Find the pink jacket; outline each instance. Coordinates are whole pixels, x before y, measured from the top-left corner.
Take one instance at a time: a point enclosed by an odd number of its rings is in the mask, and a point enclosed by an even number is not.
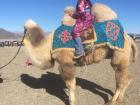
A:
[[[73,15],[72,17],[76,19],[76,23],[73,29],[73,37],[74,39],[82,35],[85,30],[92,26],[93,20],[93,16],[91,14],[91,9],[92,5],[90,1],[91,0],[78,0],[77,6],[76,7],[76,11]]]

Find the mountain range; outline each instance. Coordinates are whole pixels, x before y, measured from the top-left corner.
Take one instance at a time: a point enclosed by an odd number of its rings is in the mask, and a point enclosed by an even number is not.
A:
[[[0,28],[0,39],[18,39],[22,37],[23,36],[23,32],[22,31],[18,31],[12,32],[6,30],[2,28]],[[51,32],[45,32],[45,35],[47,35]]]
[[[21,38],[22,34],[22,32],[18,33],[20,32],[11,32],[6,30],[2,28],[0,28],[0,39],[16,39]]]

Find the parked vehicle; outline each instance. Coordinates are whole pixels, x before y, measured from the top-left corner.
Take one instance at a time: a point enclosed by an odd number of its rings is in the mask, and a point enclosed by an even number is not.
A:
[[[140,34],[128,34],[129,36],[133,38],[133,40],[136,40],[140,39]]]
[[[23,46],[23,43],[21,41],[9,40],[0,40],[0,47],[7,47],[5,46],[9,47],[18,46]]]

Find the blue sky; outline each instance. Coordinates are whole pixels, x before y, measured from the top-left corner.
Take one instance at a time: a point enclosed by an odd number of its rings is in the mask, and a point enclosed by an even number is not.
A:
[[[60,24],[61,19],[63,15],[63,11],[66,6],[70,5],[75,6],[77,1],[78,0],[0,0],[0,28],[2,28],[6,29],[10,31],[23,31],[23,27],[24,23],[27,19],[32,19],[38,23],[45,31],[50,31],[56,29]],[[94,3],[103,3],[107,5],[113,9],[118,15],[119,19],[127,32],[140,33],[140,0],[90,0]]]

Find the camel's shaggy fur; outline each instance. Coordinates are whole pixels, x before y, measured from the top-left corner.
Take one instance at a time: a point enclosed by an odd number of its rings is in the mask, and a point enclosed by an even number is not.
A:
[[[75,8],[72,6],[67,6],[64,10],[64,14],[73,14],[75,12]]]
[[[64,24],[68,26],[74,25],[75,23],[75,19],[71,20],[73,19],[67,14],[66,13],[63,17],[62,22],[62,24]]]
[[[43,37],[43,33],[40,27],[34,22],[27,21],[25,24],[25,31],[26,37],[24,41],[26,47],[29,53],[32,60],[32,61],[36,63],[34,64],[42,68],[48,68],[52,67],[53,63],[54,65],[53,60],[57,61],[59,64],[59,71],[62,78],[66,84],[66,85],[69,90],[69,97],[70,105],[75,105],[75,90],[76,86],[75,73],[75,69],[76,71],[75,65],[78,65],[83,66],[81,65],[88,64],[97,63],[106,58],[111,59],[111,64],[114,70],[115,70],[116,86],[116,90],[113,97],[112,98],[106,105],[114,105],[117,101],[121,101],[123,99],[124,93],[131,81],[131,77],[129,73],[128,69],[130,62],[131,51],[133,54],[133,60],[134,62],[137,57],[137,49],[136,45],[132,39],[127,35],[126,34],[125,42],[126,40],[124,51],[122,51],[111,49],[107,46],[104,46],[96,47],[95,50],[79,60],[78,60],[76,64],[74,60],[73,61],[74,53],[74,52],[63,49],[54,53],[51,52],[52,48],[53,32],[47,37]],[[95,4],[92,9],[93,14],[97,22],[98,21],[103,21],[117,18],[116,14],[113,10],[106,6],[102,4]],[[73,25],[73,18],[70,23],[70,21],[63,21],[64,25],[68,22],[68,25]],[[68,12],[66,12],[63,19],[68,16]],[[37,41],[36,38],[40,38]],[[67,18],[70,19],[70,18],[71,17]]]
[[[44,69],[52,67],[54,64],[53,60],[51,56],[51,48],[53,35],[50,35],[47,37],[44,36],[44,33],[40,27],[34,22],[30,20],[26,22],[24,28],[25,26],[25,30],[28,32],[25,32],[26,36],[24,40],[24,43],[28,52],[33,63],[35,65],[42,69]],[[49,53],[46,53],[47,52]]]
[[[117,14],[110,8],[107,6],[106,5],[97,3],[98,4],[94,4],[92,7],[92,14],[95,18],[95,21],[100,22],[102,22],[108,20],[116,19],[117,18]]]
[[[75,19],[71,18],[71,16],[69,16],[75,12],[75,8],[71,6],[67,6],[69,7],[66,7],[64,11],[64,15],[62,19],[62,24],[68,25],[69,26],[73,26],[75,23]]]
[[[37,23],[30,19],[31,20],[26,21],[25,26],[24,24],[24,29],[25,27],[28,28],[32,28],[37,26]]]

